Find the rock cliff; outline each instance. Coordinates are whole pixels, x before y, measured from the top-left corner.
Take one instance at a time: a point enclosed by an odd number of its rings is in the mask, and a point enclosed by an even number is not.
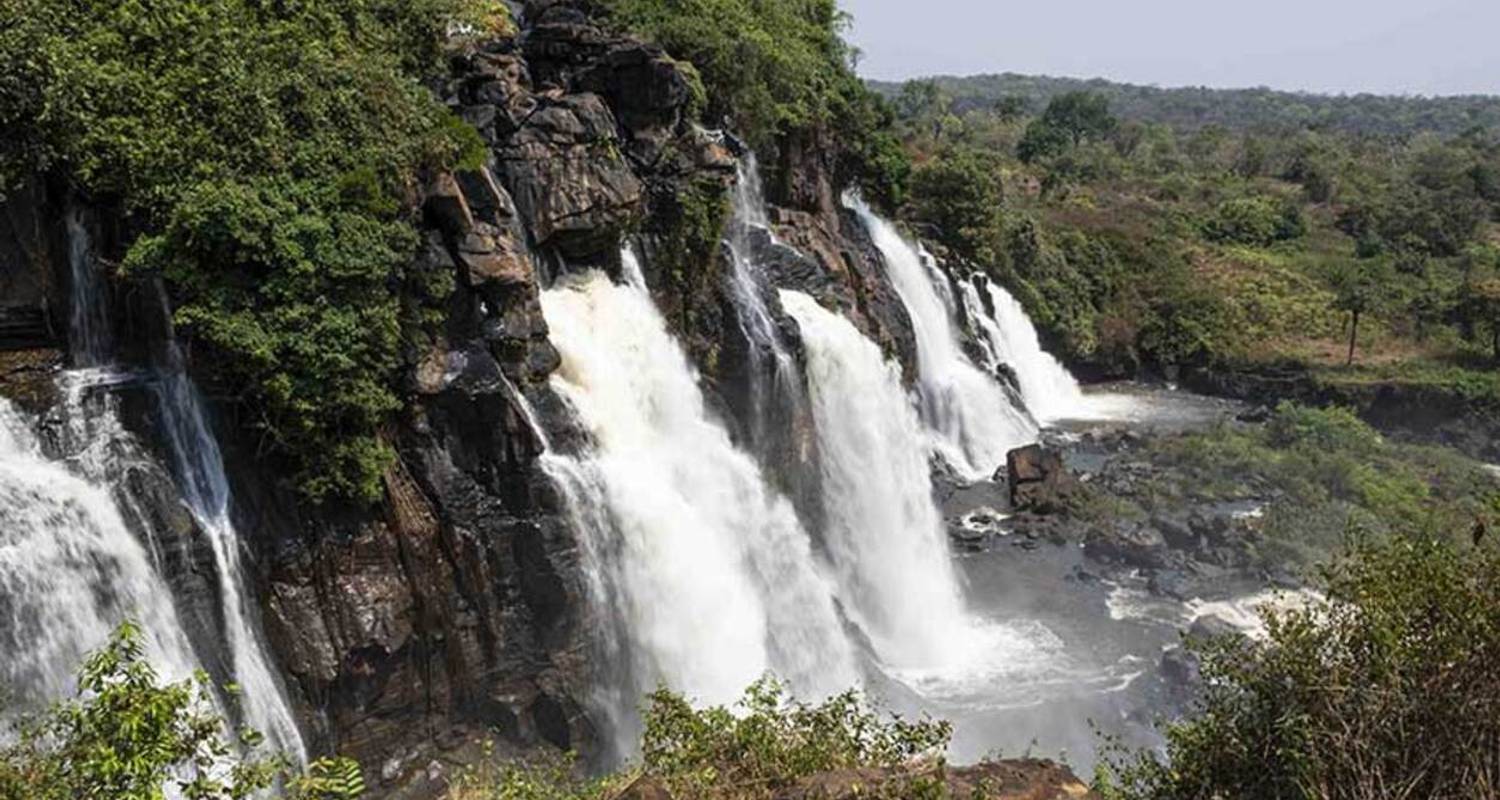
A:
[[[599,738],[589,714],[591,611],[583,601],[577,540],[561,513],[559,493],[536,463],[544,442],[578,439],[546,381],[560,363],[538,301],[541,288],[584,269],[620,270],[620,247],[627,238],[642,252],[648,286],[733,429],[746,425],[739,403],[756,363],[736,322],[719,233],[739,161],[732,136],[699,128],[691,119],[692,87],[684,68],[658,47],[601,28],[583,2],[536,0],[525,5],[516,35],[479,44],[454,55],[454,79],[434,90],[484,137],[490,157],[478,170],[429,176],[415,200],[424,239],[417,270],[451,275],[455,287],[441,309],[441,331],[409,346],[399,379],[405,406],[384,434],[400,454],[376,508],[310,508],[299,502],[259,451],[244,409],[218,399],[217,426],[235,496],[233,513],[251,557],[264,630],[314,749],[352,755],[385,790],[406,785],[419,795],[433,763],[486,730],[521,749],[546,745],[596,753]],[[755,246],[777,285],[799,288],[842,308],[913,375],[912,327],[859,224],[841,208],[821,133],[792,137],[767,161],[777,239],[762,236]],[[0,203],[0,392],[40,409],[52,403],[51,378],[66,362],[69,295],[67,212],[86,203],[57,181],[39,178]],[[167,472],[143,472],[138,491],[168,537],[179,607],[203,610],[200,635],[212,637],[212,568],[202,559],[203,537],[175,500]],[[120,285],[112,315],[132,346],[122,358],[145,365],[161,319],[146,287]],[[123,250],[111,208],[86,209],[101,229],[94,254],[107,264]],[[124,415],[142,442],[161,448],[148,410]],[[214,365],[193,360],[189,369],[212,397],[216,384]],[[522,396],[538,410],[545,434],[522,413]],[[777,306],[772,311],[795,344],[795,327]]]

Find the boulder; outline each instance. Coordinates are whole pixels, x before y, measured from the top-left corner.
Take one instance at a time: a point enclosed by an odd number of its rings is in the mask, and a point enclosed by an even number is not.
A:
[[[1015,510],[1043,514],[1054,513],[1064,508],[1068,499],[1077,490],[1077,481],[1065,468],[1060,454],[1053,450],[1035,444],[1011,450],[1007,455],[1006,476],[1010,501]]]
[[[567,95],[543,105],[497,151],[498,160],[521,216],[540,247],[555,246],[564,256],[586,258],[617,248],[620,234],[643,213],[644,187],[621,152],[614,115],[597,94]]]

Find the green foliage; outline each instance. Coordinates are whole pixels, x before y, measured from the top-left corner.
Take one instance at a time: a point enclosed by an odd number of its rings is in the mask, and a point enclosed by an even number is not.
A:
[[[1000,243],[1003,198],[999,170],[993,160],[977,153],[965,151],[921,164],[912,173],[910,193],[910,217],[928,228],[931,234],[963,258],[974,263],[994,263]]]
[[[1032,163],[1061,155],[1069,149],[1076,149],[1086,140],[1102,138],[1115,130],[1118,121],[1110,114],[1107,98],[1095,93],[1080,91],[1058,95],[1051,100],[1042,114],[1028,126],[1017,148],[1017,155],[1024,163]]]
[[[244,731],[234,743],[225,739],[223,722],[213,714],[205,678],[162,686],[144,656],[141,631],[132,623],[123,624],[105,646],[89,656],[79,671],[77,697],[58,704],[41,716],[24,722],[14,740],[0,748],[0,798],[7,800],[74,800],[78,798],[108,798],[112,800],[162,800],[169,785],[185,800],[242,800],[271,785],[281,769],[277,761],[237,758],[238,747],[256,747],[259,735]]]
[[[685,698],[662,689],[649,696],[642,747],[645,773],[661,778],[682,797],[755,797],[810,774],[857,767],[903,767],[916,758],[940,755],[952,734],[949,723],[925,720],[910,722],[898,718],[882,719],[857,692],[845,692],[813,706],[790,698],[783,685],[768,677],[748,688],[736,711],[721,706],[695,710]]]
[[[1419,537],[1378,543],[1357,540],[1350,554],[1323,570],[1327,600],[1298,611],[1264,612],[1270,637],[1264,643],[1232,638],[1200,644],[1205,691],[1192,718],[1168,725],[1165,756],[1149,753],[1120,757],[1102,771],[1097,788],[1110,800],[1234,797],[1247,800],[1300,798],[1487,797],[1500,781],[1500,659],[1500,554],[1492,547],[1469,550]]]
[[[836,132],[836,139],[813,137],[839,154],[841,178],[861,185],[869,199],[885,206],[900,202],[906,165],[905,155],[890,132],[891,114],[885,102],[865,87],[852,70],[854,51],[840,36],[848,20],[834,0],[598,0],[613,25],[655,41],[675,57],[692,63],[704,89],[703,117],[711,125],[731,124],[770,163],[786,137],[821,131]]]
[[[374,498],[390,454],[376,430],[398,403],[390,386],[404,318],[397,293],[417,239],[400,209],[419,170],[479,163],[485,151],[475,132],[442,107],[420,81],[441,66],[441,39],[450,24],[484,31],[508,24],[503,10],[477,0],[348,0],[311,4],[267,4],[253,0],[73,3],[68,0],[6,0],[17,12],[0,38],[0,65],[21,65],[22,80],[0,79],[8,131],[15,131],[0,158],[7,184],[35,170],[56,169],[98,202],[121,205],[137,234],[123,260],[128,272],[165,276],[184,332],[212,350],[220,367],[278,453],[292,460],[297,482],[307,498]]]
[[[288,800],[359,800],[367,791],[360,767],[356,761],[345,757],[319,758],[307,767],[306,772],[292,781]]]
[[[479,763],[461,772],[450,785],[443,800],[600,800],[609,796],[612,788],[625,780],[626,775],[592,779],[580,778],[573,756],[542,756],[523,761],[501,761],[494,758],[492,742],[486,742],[484,757]]]
[[[695,66],[707,88],[707,115],[710,120],[732,119],[758,149],[771,149],[774,137],[793,128],[802,128],[830,120],[841,103],[836,83],[847,69],[848,49],[839,36],[843,18],[832,0],[749,2],[742,0],[603,0],[602,5],[617,26],[645,35]]]
[[[875,712],[860,694],[850,691],[814,705],[793,700],[782,683],[767,677],[749,686],[736,707],[695,708],[687,698],[663,688],[650,695],[645,710],[641,765],[595,780],[580,778],[572,758],[539,758],[520,763],[499,763],[488,757],[458,777],[445,800],[598,800],[616,795],[617,790],[642,775],[664,785],[676,797],[728,800],[763,800],[803,777],[840,770],[882,768],[897,770],[896,776],[870,797],[906,800],[934,796],[935,783],[913,763],[925,759],[939,762],[952,733],[949,723],[926,720],[908,721]]]
[[[1264,247],[1280,241],[1298,238],[1306,233],[1306,225],[1299,206],[1290,202],[1279,202],[1272,198],[1261,196],[1228,198],[1219,204],[1204,225],[1204,233],[1211,241]]]

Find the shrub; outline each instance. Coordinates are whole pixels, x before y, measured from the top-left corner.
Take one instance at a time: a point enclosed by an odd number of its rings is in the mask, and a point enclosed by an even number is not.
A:
[[[909,722],[896,718],[882,719],[857,692],[846,692],[815,705],[790,699],[784,686],[771,678],[749,686],[736,712],[722,706],[695,710],[684,697],[662,689],[650,695],[642,746],[644,772],[661,777],[683,797],[752,796],[815,773],[855,767],[900,767],[919,757],[940,755],[951,737],[950,723],[924,720]]]
[[[596,800],[610,796],[614,789],[644,774],[666,786],[674,797],[728,800],[760,800],[803,777],[835,770],[862,768],[909,768],[918,758],[940,758],[952,732],[948,723],[923,720],[910,722],[876,713],[857,692],[847,692],[815,705],[792,700],[781,683],[768,677],[749,687],[735,709],[718,706],[698,710],[685,697],[662,688],[649,696],[645,714],[641,765],[600,780],[579,779],[570,758],[536,760],[518,764],[482,764],[459,776],[447,800]],[[912,798],[931,788],[929,779],[900,772],[889,786],[898,794],[871,793],[871,797]]]
[[[1378,545],[1356,541],[1351,553],[1324,570],[1328,598],[1305,609],[1264,613],[1270,637],[1263,643],[1230,637],[1198,646],[1203,659],[1204,693],[1192,718],[1167,726],[1165,754],[1119,755],[1101,770],[1097,786],[1111,800],[1233,797],[1248,800],[1493,797],[1500,784],[1500,557],[1493,548],[1466,550],[1425,538],[1400,539]]]
[[[1306,226],[1298,206],[1290,202],[1280,202],[1268,197],[1253,196],[1227,199],[1218,205],[1204,225],[1204,234],[1212,241],[1262,247],[1284,240],[1297,238],[1305,234]]]
[[[89,656],[79,671],[77,696],[22,724],[14,741],[0,749],[0,798],[7,800],[74,800],[78,798],[109,798],[113,800],[160,800],[167,785],[188,800],[238,800],[272,785],[281,768],[277,761],[234,758],[237,747],[256,747],[261,739],[255,732],[243,732],[233,744],[223,736],[223,723],[213,712],[206,677],[162,686],[144,657],[141,630],[129,622],[121,626],[105,646]]]

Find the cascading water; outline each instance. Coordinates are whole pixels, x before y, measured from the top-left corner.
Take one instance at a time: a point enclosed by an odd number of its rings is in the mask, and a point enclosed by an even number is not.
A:
[[[51,696],[67,688],[79,655],[103,643],[111,628],[127,617],[138,617],[151,637],[153,662],[170,674],[182,678],[198,665],[172,605],[172,594],[143,545],[128,529],[106,486],[116,482],[131,458],[142,458],[140,449],[120,424],[114,386],[149,381],[156,395],[184,501],[212,543],[222,596],[224,629],[234,679],[241,688],[238,705],[244,723],[265,733],[270,744],[300,762],[305,756],[302,739],[255,631],[239,561],[239,542],[228,515],[228,489],[220,456],[174,344],[169,342],[168,364],[156,374],[122,371],[114,365],[106,286],[99,274],[83,212],[75,210],[66,215],[71,273],[70,355],[74,367],[60,375],[62,448],[75,473],[53,466],[40,482],[20,483],[20,470],[12,470],[11,484],[0,491],[14,502],[0,501],[0,542],[26,543],[26,558],[6,559],[5,567],[24,565],[19,578],[0,580],[7,590],[0,602],[14,604],[12,627],[36,640],[36,625],[46,626],[45,638],[33,644],[37,660],[16,658],[17,669],[50,676],[40,686]],[[39,450],[14,432],[21,429],[7,410],[9,434],[0,441],[9,451],[7,464],[27,464],[40,471]],[[76,607],[68,615],[55,610],[59,602]],[[116,486],[116,496],[131,500],[129,489]],[[154,531],[143,532],[155,547]]]
[[[10,692],[6,698],[31,709],[72,691],[74,673],[85,653],[103,644],[117,625],[129,618],[141,625],[148,658],[166,680],[185,680],[198,664],[173,608],[170,590],[155,571],[144,547],[130,531],[108,490],[45,458],[29,422],[7,401],[0,399],[0,653],[0,685]]]
[[[800,695],[815,696],[855,685],[860,675],[833,601],[834,587],[815,566],[808,537],[788,501],[767,486],[755,462],[732,444],[725,429],[710,417],[693,371],[641,283],[633,254],[625,253],[627,285],[616,285],[598,271],[574,277],[543,293],[542,306],[563,362],[552,383],[593,438],[592,446],[574,460],[560,484],[570,497],[598,600],[616,621],[615,643],[628,662],[629,682],[620,696],[631,704],[660,682],[705,702],[728,702],[768,670],[787,680]]]
[[[966,608],[948,550],[944,523],[932,497],[923,426],[902,387],[899,369],[848,321],[800,292],[782,291],[781,304],[798,323],[807,353],[808,378],[819,442],[829,551],[840,582],[840,597],[873,642],[882,662],[894,675],[925,694],[938,698],[972,691],[990,681],[1042,672],[1060,644],[1044,627],[976,619]]]
[[[932,499],[924,429],[902,386],[899,368],[886,360],[878,348],[844,318],[825,309],[804,293],[782,290],[782,307],[799,323],[807,355],[807,374],[818,438],[825,513],[825,539],[846,607],[850,608],[883,657],[899,666],[927,665],[943,659],[943,650],[959,639],[953,629],[965,619],[959,588],[949,557],[941,516]]]
[[[920,404],[923,419],[934,435],[934,450],[963,477],[970,480],[987,479],[1009,450],[1036,439],[1036,424],[1013,405],[997,381],[976,367],[961,351],[946,280],[929,263],[927,255],[903,238],[890,223],[873,213],[864,203],[852,197],[845,202],[860,216],[886,263],[887,273],[909,314],[916,337]]]
[[[1014,297],[992,281],[969,277],[960,282],[965,310],[976,326],[992,370],[1006,365],[1012,370],[1028,409],[1037,420],[1045,422],[1075,417],[1088,413],[1086,399],[1077,382],[1058,360],[1042,349],[1036,329],[1020,304]]]
[[[175,339],[168,338],[165,361],[154,387],[161,410],[163,425],[185,502],[209,540],[219,578],[223,625],[235,678],[241,688],[240,707],[245,723],[266,735],[269,744],[300,762],[305,759],[305,747],[282,686],[265,651],[240,558],[241,541],[230,515],[230,490],[218,444],[207,422],[197,390],[188,377]]]

